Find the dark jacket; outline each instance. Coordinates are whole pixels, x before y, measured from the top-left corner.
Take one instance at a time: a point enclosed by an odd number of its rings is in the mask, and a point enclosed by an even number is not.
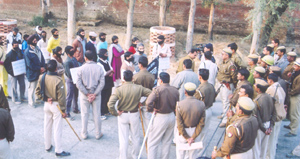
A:
[[[90,41],[86,44],[86,52],[88,50],[92,51],[93,55],[93,61],[96,62],[97,62],[97,54],[95,45]]]
[[[4,66],[8,74],[9,74],[14,77],[13,69],[12,66],[12,62],[23,59],[23,55],[20,49],[16,50],[16,52],[13,48],[6,56],[6,58],[4,62]]]
[[[34,50],[29,46],[25,51],[24,56],[26,68],[26,76],[29,82],[35,81],[38,80],[40,73],[41,66],[42,67],[46,68],[45,65],[45,61],[43,55],[41,51],[37,46],[35,50]],[[34,51],[36,51],[40,52],[41,56],[41,62],[38,57],[35,53]]]
[[[11,115],[10,114],[8,111],[2,108],[0,108],[0,139],[2,139],[6,138],[7,140],[7,141],[11,142],[15,139],[14,138],[15,133],[14,126]]]
[[[67,57],[66,61],[63,63],[65,71],[65,75],[71,80],[72,80],[72,78],[70,70],[72,68],[79,67],[78,63],[76,59],[76,58],[73,57],[72,59],[69,57]]]
[[[6,109],[6,110],[10,111],[9,104],[5,95],[3,89],[2,85],[0,85],[0,108]]]

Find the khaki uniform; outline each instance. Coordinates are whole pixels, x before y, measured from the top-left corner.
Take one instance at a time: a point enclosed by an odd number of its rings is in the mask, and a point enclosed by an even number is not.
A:
[[[151,90],[143,87],[139,85],[134,84],[131,82],[125,82],[122,86],[118,87],[115,91],[111,96],[108,103],[108,108],[112,115],[118,116],[119,142],[120,147],[119,148],[120,153],[119,156],[120,159],[127,159],[127,153],[129,142],[129,134],[131,134],[133,147],[132,156],[133,158],[137,158],[139,153],[140,143],[140,137],[139,132],[140,128],[139,119],[138,107],[140,100],[141,96],[148,96],[151,92]],[[119,117],[115,107],[115,105],[118,100],[117,109],[119,111],[124,111]]]
[[[217,86],[217,88],[221,87],[220,90],[220,94],[219,92],[222,101],[223,107],[223,113],[224,117],[222,121],[222,123],[226,123],[227,121],[226,111],[229,109],[230,103],[228,97],[231,93],[232,95],[232,91],[234,88],[234,86],[237,82],[237,68],[234,64],[229,58],[227,61],[223,61],[218,67],[219,67],[219,71],[217,77],[217,78],[219,82]],[[224,83],[222,82],[226,82],[227,83],[227,87]]]
[[[189,59],[192,61],[192,67],[191,68],[194,72],[195,64],[195,63],[193,59],[189,57],[191,56],[188,55],[184,57],[179,60],[178,69],[177,67],[176,73],[178,73],[184,70],[183,68],[183,64],[184,60]]]
[[[271,134],[270,135],[268,143],[267,155],[267,159],[275,159],[276,151],[276,147],[278,140],[280,129],[281,123],[284,118],[285,118],[286,114],[286,112],[284,108],[284,102],[286,94],[285,94],[284,90],[280,85],[278,82],[276,82],[270,86],[269,87],[266,92],[268,94],[272,97],[276,99],[275,103],[275,107],[277,114],[277,115],[274,127]]]
[[[44,131],[45,149],[49,149],[51,146],[52,126],[54,130],[55,153],[60,153],[63,151],[62,148],[62,119],[63,121],[62,115],[60,111],[57,107],[58,104],[62,112],[65,112],[66,108],[66,100],[64,84],[63,83],[62,78],[57,75],[46,75],[45,78],[45,96],[48,98],[52,98],[53,102],[52,104],[49,103],[45,101],[44,106]],[[40,75],[40,76],[37,83],[36,91],[35,93],[38,98],[39,99],[43,100],[43,96],[41,93],[41,83],[43,75]]]
[[[300,75],[298,75],[292,82],[292,87],[290,93],[290,121],[291,121],[289,125],[291,129],[290,132],[290,133],[297,134],[298,126],[299,128],[300,118],[300,105],[299,107],[300,99]]]
[[[202,133],[202,131],[205,125],[205,106],[204,102],[198,100],[194,97],[188,96],[183,100],[178,103],[176,110],[176,116],[178,131],[176,139],[177,139],[176,143],[179,144],[185,144],[187,143],[187,139],[192,138],[193,138],[195,142],[199,142],[204,140]],[[202,154],[199,154],[200,150],[193,150],[185,151],[179,150],[177,145],[176,149],[176,153],[177,159],[184,158],[188,158],[193,159],[198,157]],[[192,133],[188,133],[188,129],[193,129]]]
[[[289,81],[290,80],[290,76],[289,78],[287,74],[289,73],[292,73],[294,69],[293,68],[294,62],[290,62],[287,66],[282,73],[282,79]]]
[[[236,53],[232,54],[231,60],[235,63],[234,64],[238,69],[245,68],[245,65],[243,61],[239,55],[237,54],[239,53]]]
[[[258,121],[259,129],[257,133],[257,136],[255,140],[255,144],[253,148],[254,159],[264,159],[266,158],[268,139],[269,141],[269,135],[264,134],[268,128],[272,128],[273,129],[276,119],[277,116],[276,111],[273,100],[271,96],[265,93],[261,93],[263,94],[258,94],[258,95],[254,100],[255,105],[256,103],[256,108],[254,109],[253,114],[256,115]]]
[[[147,142],[148,146],[148,159],[155,159],[159,158],[164,159],[169,159],[169,154],[173,136],[173,132],[175,123],[175,114],[174,114],[177,101],[179,101],[179,93],[177,89],[165,83],[153,89],[152,93],[149,96],[146,102],[146,105],[149,112],[152,112],[154,108],[158,110],[156,115],[150,128]],[[158,151],[158,147],[161,142],[162,144],[162,156],[158,157],[157,155]]]
[[[251,83],[252,86],[255,82],[255,80],[253,74],[255,70],[255,67],[257,66],[252,67],[254,68],[249,68],[248,70],[250,74],[247,80]]]
[[[233,123],[226,128],[226,132],[224,141],[221,147],[217,152],[217,157],[223,157],[229,155],[231,159],[235,158],[244,159],[253,159],[252,150],[253,145],[255,140],[252,140],[257,137],[258,124],[257,120],[254,116],[250,115],[251,116],[245,115],[239,115]]]
[[[138,73],[133,76],[133,83],[138,85],[142,85],[142,86],[151,90],[152,90],[152,89],[154,85],[155,78],[153,74],[150,73],[146,70],[140,70]]]
[[[251,83],[249,81],[245,80],[241,81],[240,80],[237,84],[237,86],[234,92],[233,91],[233,95],[231,99],[230,98],[230,102],[231,106],[235,107],[237,103],[239,96],[239,94],[238,94],[242,85],[247,85],[251,86]]]

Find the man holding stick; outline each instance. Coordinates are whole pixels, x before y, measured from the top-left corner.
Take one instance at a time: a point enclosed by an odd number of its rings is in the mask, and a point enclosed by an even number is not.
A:
[[[57,68],[57,64],[55,60],[50,60],[47,65],[48,71],[39,77],[35,94],[36,94],[39,99],[45,101],[44,106],[44,113],[45,111],[44,120],[44,130],[45,148],[47,152],[51,151],[53,147],[51,144],[52,128],[53,126],[54,132],[55,151],[57,157],[69,156],[71,153],[63,151],[61,146],[62,136],[62,119],[66,117],[66,112],[65,114],[66,106],[66,102],[64,85],[62,79],[56,72]],[[60,108],[63,113],[61,115]],[[59,104],[59,108],[56,106]]]
[[[115,91],[110,98],[108,104],[109,110],[113,116],[118,116],[119,142],[120,147],[119,148],[120,153],[119,156],[120,159],[127,159],[127,152],[129,141],[129,130],[132,137],[132,142],[133,148],[132,155],[134,159],[138,158],[140,138],[139,133],[139,118],[138,107],[140,100],[141,96],[150,96],[151,90],[140,85],[133,84],[132,81],[133,73],[129,70],[123,72],[125,83],[118,87]],[[118,100],[117,110],[115,109],[115,105]]]

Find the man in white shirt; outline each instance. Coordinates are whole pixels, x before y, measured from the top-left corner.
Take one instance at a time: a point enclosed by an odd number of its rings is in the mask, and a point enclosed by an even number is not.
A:
[[[41,32],[41,36],[42,38],[38,41],[37,45],[40,49],[41,50],[44,57],[46,63],[48,63],[48,62],[50,59],[50,54],[47,50],[48,40],[46,39],[47,33],[44,31]]]
[[[209,70],[209,74],[208,83],[212,84],[214,87],[215,83],[215,80],[217,75],[218,69],[217,65],[211,61],[212,55],[211,51],[206,51],[204,54],[205,60],[200,63],[199,69],[207,69]]]
[[[7,46],[7,50],[6,50],[8,54],[12,49],[12,44],[14,40],[18,42],[19,44],[20,49],[22,49],[22,47],[20,47],[20,44],[22,44],[21,41],[22,41],[22,37],[20,33],[19,34],[19,30],[17,27],[13,28],[12,32],[11,32],[6,36]]]
[[[158,56],[159,56],[159,66],[158,73],[162,72],[166,72],[170,67],[170,58],[172,55],[170,48],[170,46],[164,43],[165,37],[163,35],[159,35],[157,39],[157,44],[154,45],[152,53],[152,57],[155,58]]]

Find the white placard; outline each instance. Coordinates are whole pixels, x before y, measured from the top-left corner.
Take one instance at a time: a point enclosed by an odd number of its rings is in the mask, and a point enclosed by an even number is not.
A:
[[[165,69],[169,69],[170,67],[170,58],[168,57],[159,57],[159,70]]]
[[[19,60],[12,62],[12,65],[14,76],[19,76],[17,75],[25,74],[26,72],[25,60],[24,59],[20,59],[22,60]]]
[[[75,67],[77,68],[71,68],[70,70],[72,79],[74,84],[76,84],[77,80],[78,79],[77,74],[79,67]]]

